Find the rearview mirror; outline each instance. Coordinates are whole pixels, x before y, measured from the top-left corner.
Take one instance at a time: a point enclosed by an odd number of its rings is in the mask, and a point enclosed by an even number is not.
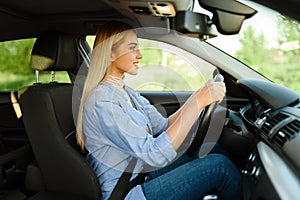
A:
[[[177,11],[175,26],[176,31],[178,31],[192,37],[196,37],[202,39],[200,40],[205,40],[209,38],[216,37],[217,35],[216,31],[211,27],[211,21],[207,15],[191,12],[193,11],[179,11],[178,13]]]
[[[216,26],[217,30],[222,34],[227,35],[236,34],[240,31],[242,24],[244,20],[253,16],[257,11],[250,7],[244,4],[234,0],[198,0],[201,7],[213,13],[212,23]]]

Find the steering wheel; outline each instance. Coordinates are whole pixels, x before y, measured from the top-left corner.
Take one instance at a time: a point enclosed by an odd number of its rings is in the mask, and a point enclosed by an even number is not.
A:
[[[205,107],[202,113],[199,117],[200,119],[200,123],[197,130],[195,137],[186,152],[188,157],[194,157],[198,151],[204,140],[208,132],[208,130],[212,115],[218,103],[214,102],[213,103]],[[214,79],[215,79],[215,82],[223,82],[224,79],[222,75],[221,74],[217,74]]]

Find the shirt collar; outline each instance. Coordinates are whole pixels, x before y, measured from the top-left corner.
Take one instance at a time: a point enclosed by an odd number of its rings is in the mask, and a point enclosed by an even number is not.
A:
[[[125,88],[124,87],[125,83],[124,82],[124,78],[120,78],[115,76],[109,75],[105,78],[105,81],[109,83],[119,89]]]

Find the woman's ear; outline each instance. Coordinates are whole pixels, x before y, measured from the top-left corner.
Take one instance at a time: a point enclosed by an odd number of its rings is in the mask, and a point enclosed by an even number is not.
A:
[[[112,62],[116,60],[116,53],[113,51],[111,51],[110,58],[111,63]]]

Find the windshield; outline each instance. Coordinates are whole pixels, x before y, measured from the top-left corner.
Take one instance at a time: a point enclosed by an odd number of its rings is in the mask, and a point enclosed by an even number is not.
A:
[[[279,84],[283,85],[300,92],[300,46],[299,42],[300,38],[300,25],[298,21],[292,19],[282,15],[275,11],[250,1],[240,1],[243,3],[257,10],[257,13],[251,18],[244,21],[240,33],[236,35],[225,36],[220,34],[216,37],[207,40],[207,42],[239,60],[272,81]],[[204,13],[212,17],[211,13],[200,8],[196,0],[195,2],[194,11]]]

